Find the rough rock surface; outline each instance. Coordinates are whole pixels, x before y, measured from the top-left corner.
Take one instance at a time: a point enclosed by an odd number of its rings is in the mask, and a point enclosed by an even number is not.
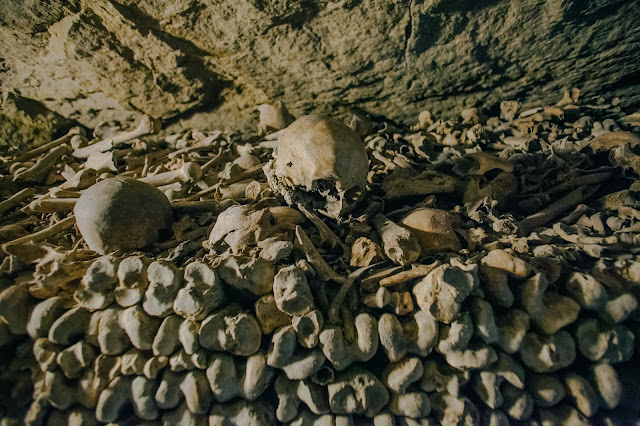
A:
[[[552,101],[560,88],[581,87],[585,100],[597,93],[608,97],[624,94],[625,107],[640,103],[640,8],[637,1],[555,0],[542,3],[530,0],[494,0],[480,3],[463,0],[390,1],[256,0],[209,2],[198,0],[153,0],[37,1],[10,0],[3,2],[0,18],[0,81],[2,93],[15,92],[26,99],[36,101],[54,113],[93,128],[102,120],[135,120],[143,112],[162,118],[166,126],[242,128],[261,102],[282,99],[296,117],[311,112],[338,115],[359,110],[412,124],[416,110],[427,109],[440,115],[462,105],[494,108],[502,99],[523,98],[526,107]],[[5,126],[7,111],[0,110],[0,125]]]

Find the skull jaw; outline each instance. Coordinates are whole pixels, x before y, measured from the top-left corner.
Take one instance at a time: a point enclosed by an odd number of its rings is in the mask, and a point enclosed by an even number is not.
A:
[[[363,197],[364,193],[361,189],[356,187],[345,190],[338,189],[335,181],[328,179],[320,179],[312,182],[312,190],[308,190],[303,186],[291,185],[283,178],[275,174],[275,169],[270,161],[263,169],[267,178],[268,183],[273,190],[284,198],[287,204],[294,206],[300,204],[311,211],[318,212],[325,216],[339,221],[347,216],[352,212],[354,207]]]

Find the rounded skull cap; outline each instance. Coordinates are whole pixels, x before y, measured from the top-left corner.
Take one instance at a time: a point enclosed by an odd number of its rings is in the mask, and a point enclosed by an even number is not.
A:
[[[173,221],[172,209],[169,201],[163,193],[152,185],[129,178],[117,177],[99,182],[85,190],[75,205],[74,212],[78,229],[85,241],[91,249],[101,254],[119,250],[133,250],[141,248],[157,241],[161,230],[169,230]]]
[[[368,170],[368,159],[364,144],[356,132],[345,124],[335,119],[317,115],[307,115],[297,120],[287,127],[282,134],[275,163],[275,175],[288,180],[290,185],[303,186],[308,190],[312,189],[314,181],[323,180],[333,181],[339,191],[345,191],[355,187],[365,188]]]

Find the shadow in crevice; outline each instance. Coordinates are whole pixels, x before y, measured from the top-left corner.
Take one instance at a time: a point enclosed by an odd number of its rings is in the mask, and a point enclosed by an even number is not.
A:
[[[125,6],[116,2],[110,2],[124,17],[133,23],[138,31],[144,35],[151,33],[160,40],[165,43],[173,49],[182,53],[178,60],[177,65],[187,80],[200,82],[201,90],[201,99],[196,106],[188,110],[170,117],[166,117],[163,121],[167,125],[189,117],[198,112],[208,111],[218,106],[222,103],[221,95],[222,91],[233,86],[233,82],[207,67],[204,58],[212,55],[207,51],[200,48],[190,41],[172,35],[164,31],[159,22],[144,12],[135,4]],[[158,74],[155,81],[158,86],[169,93],[179,90],[175,83],[162,74]],[[129,48],[122,46],[125,50]]]

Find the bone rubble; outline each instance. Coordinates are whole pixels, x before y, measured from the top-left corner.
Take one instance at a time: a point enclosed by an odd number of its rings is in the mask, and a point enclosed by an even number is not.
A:
[[[640,199],[637,114],[626,114],[617,100],[580,99],[578,90],[568,90],[557,105],[534,107],[511,99],[495,105],[496,118],[471,105],[450,121],[428,111],[418,113],[413,128],[357,113],[348,126],[337,119],[315,115],[292,118],[304,112],[277,99],[259,107],[258,136],[220,130],[184,129],[156,136],[155,120],[147,116],[136,130],[121,133],[113,123],[97,127],[92,141],[72,133],[45,146],[0,162],[0,242],[0,424],[289,424],[293,425],[576,424],[621,424],[640,417],[637,388],[640,333]]]

